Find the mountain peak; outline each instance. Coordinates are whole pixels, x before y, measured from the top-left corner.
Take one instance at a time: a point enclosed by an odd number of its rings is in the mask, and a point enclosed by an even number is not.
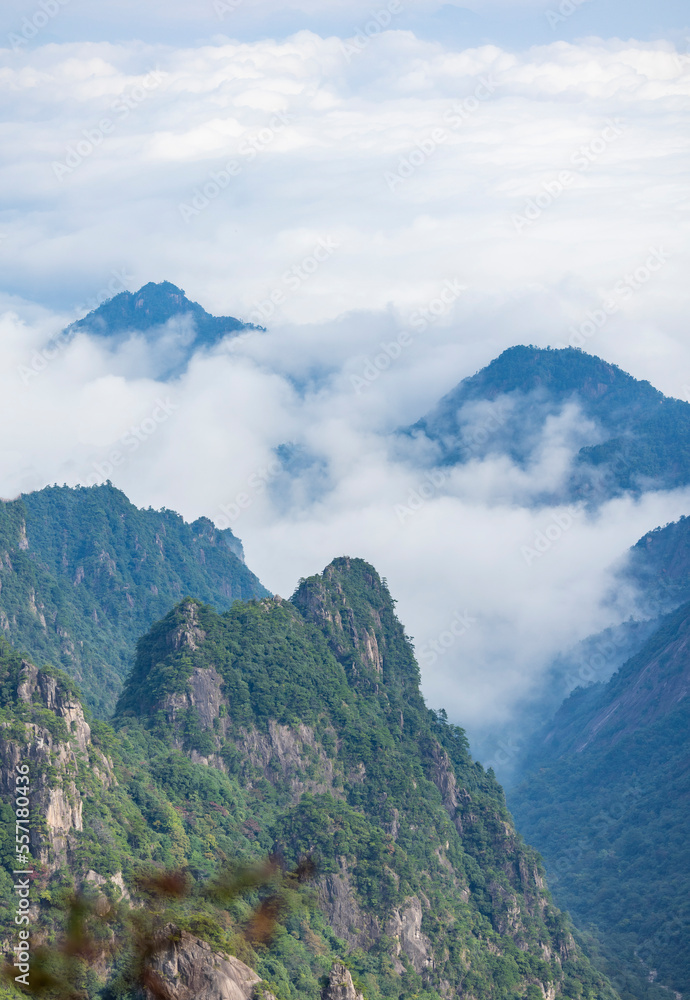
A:
[[[211,345],[229,333],[262,328],[247,324],[233,317],[216,317],[210,314],[198,303],[188,299],[184,291],[169,281],[149,282],[135,292],[124,291],[103,303],[85,317],[67,327],[70,333],[83,332],[102,337],[113,337],[134,331],[146,332],[162,326],[174,318],[188,316],[193,320],[196,333],[194,345]]]
[[[386,582],[371,565],[361,558],[340,557],[333,560],[322,573],[302,581],[291,600],[305,618],[318,626],[327,636],[330,649],[343,667],[350,683],[363,692],[385,692],[390,707],[399,711],[405,701],[419,702],[419,670],[410,645],[395,612],[395,603],[391,597]]]
[[[597,503],[626,491],[672,488],[687,484],[690,453],[690,404],[666,397],[647,381],[637,379],[607,361],[575,348],[552,349],[521,345],[510,348],[484,368],[457,384],[430,412],[404,432],[408,437],[426,438],[437,463],[445,465],[460,465],[492,455],[508,456],[511,461],[525,468],[538,456],[546,435],[559,425],[573,452],[572,473],[559,492],[541,499],[550,502],[589,500]]]
[[[648,401],[664,399],[662,393],[652,387],[648,381],[637,380],[614,364],[576,348],[540,348],[529,345],[517,345],[507,349],[476,374],[461,381],[439,404],[439,408],[452,403],[481,399],[493,399],[499,395],[518,391],[527,393],[540,389],[551,390],[561,399],[575,392],[595,402],[611,394],[632,392]]]

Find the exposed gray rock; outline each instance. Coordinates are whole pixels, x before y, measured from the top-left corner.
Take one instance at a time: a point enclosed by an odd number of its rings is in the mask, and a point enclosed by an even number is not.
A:
[[[199,624],[197,607],[193,602],[187,601],[181,610],[184,616],[184,620],[175,631],[170,634],[170,643],[176,651],[183,646],[187,646],[192,651],[196,650],[203,642],[206,634]]]
[[[43,705],[65,721],[70,732],[70,744],[76,744],[84,752],[90,742],[91,731],[85,720],[81,704],[66,694],[58,683],[57,679],[41,671],[36,666],[23,659],[20,683],[18,687],[18,698],[30,705],[37,690]]]
[[[329,924],[338,936],[352,947],[368,949],[381,938],[382,929],[376,916],[363,911],[357,903],[348,871],[342,858],[340,873],[331,873],[320,878],[318,893],[319,903]],[[403,907],[394,910],[386,923],[385,933],[394,940],[395,949],[392,957],[395,970],[400,974],[406,969],[398,956],[404,954],[418,973],[434,966],[431,942],[421,929],[423,912],[422,901],[416,896],[407,899]]]
[[[121,898],[131,903],[131,896],[125,884],[122,872],[120,871],[109,877],[104,877],[92,870],[88,870],[83,882],[92,884],[100,888],[109,883],[117,887]]]
[[[363,1000],[363,994],[356,991],[353,982],[352,977],[348,969],[341,962],[335,962],[332,967],[330,972],[328,984],[322,993],[322,1000]]]
[[[439,791],[445,808],[461,836],[464,834],[463,820],[470,823],[475,821],[475,817],[471,813],[463,812],[471,802],[471,797],[466,789],[458,787],[457,782],[448,753],[436,742],[433,748],[434,764],[431,777]]]
[[[398,910],[394,910],[386,926],[386,933],[396,941],[396,955],[405,954],[416,971],[419,973],[433,966],[431,942],[421,930],[423,911],[421,901],[416,895],[405,901],[405,906]]]
[[[177,931],[169,926],[164,932],[166,937],[173,934],[174,938],[152,962],[152,969],[160,978],[171,1000],[250,1000],[261,979],[255,972],[238,959],[214,952],[208,944],[184,931]],[[153,998],[153,992],[147,991],[148,997]],[[264,993],[265,997],[269,1000],[271,995]]]
[[[222,678],[214,668],[202,669],[196,667],[189,681],[189,685],[192,703],[196,708],[201,725],[205,729],[212,729],[214,720],[218,716],[223,699],[222,694]]]
[[[28,761],[31,765],[31,787],[29,793],[31,805],[45,820],[47,837],[33,826],[30,833],[31,853],[51,871],[67,860],[75,834],[83,829],[83,802],[74,780],[81,758],[91,757],[93,772],[105,786],[114,782],[111,762],[96,748],[92,746],[90,728],[85,721],[81,705],[66,692],[55,678],[43,672],[27,661],[23,661],[16,693],[19,699],[29,705],[37,703],[65,722],[69,736],[67,741],[58,740],[46,727],[32,723],[25,725],[26,742],[6,738],[5,726],[0,726],[0,793],[9,797],[14,793],[15,775],[18,763]]]
[[[325,753],[317,741],[312,727],[301,723],[293,728],[270,720],[268,734],[255,729],[247,731],[238,746],[253,766],[261,769],[267,779],[275,782],[277,778],[282,783],[289,782],[295,801],[305,792],[320,794],[329,792],[337,797],[343,794],[334,784],[335,772],[334,763]],[[308,777],[305,771],[311,763],[316,765],[315,777]]]
[[[341,859],[341,872],[325,875],[320,879],[318,891],[319,902],[328,922],[338,937],[347,942],[350,946],[366,948],[380,939],[381,931],[377,918],[362,911],[356,900],[348,871],[343,859]]]
[[[163,701],[161,706],[167,715],[169,721],[173,726],[180,712],[184,712],[190,708],[195,708],[202,727],[207,730],[213,730],[213,720],[219,715],[220,707],[223,701],[222,690],[222,678],[214,668],[203,668],[195,667],[187,683],[186,690],[172,694],[167,695]]]

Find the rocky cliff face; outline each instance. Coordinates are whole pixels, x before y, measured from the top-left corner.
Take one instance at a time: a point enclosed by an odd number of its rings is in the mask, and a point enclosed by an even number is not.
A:
[[[422,930],[423,908],[420,899],[414,896],[405,900],[401,906],[393,910],[386,927],[386,933],[394,940],[394,965],[399,973],[404,972],[405,966],[399,961],[401,954],[407,957],[416,972],[421,973],[431,968],[434,962],[431,942]],[[425,897],[426,909],[431,905]]]
[[[304,581],[294,595],[293,602],[307,621],[314,622],[326,636],[331,650],[346,672],[354,686],[366,693],[380,694],[388,701],[399,701],[402,694],[413,699],[418,692],[419,672],[411,650],[406,649],[387,586],[373,569],[361,560],[345,557],[336,560],[324,570],[323,575]],[[360,598],[364,592],[368,596],[365,602]]]
[[[537,983],[547,998],[563,979],[565,962],[582,960],[569,930],[552,930],[559,919],[550,902],[537,857],[520,843],[497,785],[469,755],[463,733],[427,711],[419,692],[419,671],[385,583],[362,559],[336,559],[322,574],[302,582],[290,603],[275,597],[219,615],[196,601],[184,601],[140,643],[138,660],[119,706],[123,724],[143,709],[153,721],[164,715],[172,745],[196,764],[238,781],[252,804],[240,830],[252,841],[269,845],[294,862],[307,852],[318,858],[317,896],[324,919],[350,956],[359,950],[381,954],[381,974],[399,977],[413,989],[442,987],[449,997],[467,975],[483,977],[488,955],[499,956],[522,985]],[[513,954],[534,954],[533,966],[513,965]]]
[[[152,963],[152,970],[159,978],[159,984],[171,1000],[249,1000],[256,995],[255,987],[261,983],[260,977],[239,959],[216,952],[205,942],[187,932],[168,927],[165,931],[166,946]],[[160,995],[150,989],[146,991],[149,1000],[160,1000]],[[276,1000],[270,992],[262,991],[263,1000]]]
[[[343,963],[338,962],[333,964],[330,972],[328,984],[322,994],[322,1000],[364,1000],[363,994],[355,990],[351,974]]]
[[[319,902],[335,934],[353,948],[369,949],[378,943],[384,934],[392,941],[391,960],[397,974],[405,972],[405,966],[400,960],[403,955],[419,974],[433,968],[433,950],[430,940],[422,931],[423,907],[417,895],[403,900],[400,906],[393,909],[386,920],[382,920],[378,915],[367,912],[359,905],[353,879],[344,858],[339,872],[322,876],[318,883]],[[429,900],[425,898],[426,909],[429,910]]]
[[[75,779],[81,764],[88,763],[93,776],[105,787],[114,782],[112,765],[106,756],[91,744],[91,734],[80,703],[55,677],[40,670],[26,660],[22,660],[15,694],[19,705],[24,708],[24,736],[18,740],[7,723],[0,723],[0,752],[2,756],[0,771],[0,792],[9,798],[14,792],[14,781],[19,763],[30,763],[32,779],[32,805],[41,821],[31,829],[31,853],[49,872],[67,862],[76,843],[76,834],[83,830],[83,800]]]
[[[363,560],[337,559],[323,575],[304,581],[291,602],[270,598],[234,605],[222,614],[194,599],[184,600],[143,637],[112,728],[88,722],[67,688],[23,661],[7,657],[0,686],[7,753],[28,753],[28,725],[41,727],[47,757],[35,756],[37,797],[54,830],[39,889],[51,892],[63,878],[96,894],[105,911],[140,904],[153,873],[174,872],[162,880],[173,898],[161,927],[172,919],[181,930],[158,957],[156,968],[171,1000],[243,1000],[251,990],[310,999],[358,1000],[362,990],[385,999],[428,992],[429,998],[471,996],[504,1000],[506,984],[520,997],[531,987],[548,1000],[571,981],[587,985],[587,1000],[612,1000],[607,984],[587,964],[549,898],[537,856],[517,837],[496,779],[471,758],[463,732],[427,710],[419,691],[417,664],[385,584]],[[250,908],[234,898],[219,909],[214,901],[235,884],[257,893]],[[305,906],[299,881],[314,863],[314,906]],[[228,862],[254,861],[248,875],[227,874]],[[267,871],[270,886],[255,888],[255,871]]]

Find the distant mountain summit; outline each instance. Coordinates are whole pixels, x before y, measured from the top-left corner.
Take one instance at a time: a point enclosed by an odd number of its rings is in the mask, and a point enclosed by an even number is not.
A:
[[[404,432],[407,436],[426,439],[437,462],[445,466],[457,465],[492,456],[506,455],[519,465],[528,466],[544,443],[546,433],[556,434],[576,452],[575,464],[562,495],[547,499],[602,501],[626,491],[672,488],[690,483],[690,403],[666,397],[648,382],[637,380],[614,365],[575,348],[555,349],[518,346],[508,349],[481,371],[459,383],[434,409]]]
[[[150,282],[134,293],[125,291],[105,302],[86,316],[69,327],[73,331],[108,337],[132,331],[146,332],[163,325],[173,318],[189,315],[193,320],[196,328],[195,343],[207,345],[215,343],[228,333],[235,333],[245,329],[259,329],[232,317],[215,317],[207,312],[201,305],[188,299],[184,291],[168,281],[158,283]]]
[[[264,329],[232,317],[216,317],[210,314],[199,304],[188,299],[183,290],[168,281],[159,283],[149,282],[136,292],[125,291],[105,302],[82,319],[70,325],[65,332],[68,336],[80,333],[121,342],[134,333],[143,334],[148,343],[158,344],[167,361],[163,363],[163,377],[179,374],[197,349],[214,345],[228,335],[236,335],[242,331]]]

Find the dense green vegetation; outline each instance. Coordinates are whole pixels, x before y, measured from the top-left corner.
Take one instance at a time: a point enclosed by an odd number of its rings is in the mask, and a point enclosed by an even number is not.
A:
[[[540,1000],[548,990],[568,1000],[614,998],[605,980],[582,956],[566,919],[554,908],[543,885],[540,859],[516,834],[495,776],[471,759],[463,732],[426,708],[418,691],[418,669],[384,582],[361,560],[342,559],[300,585],[291,602],[270,598],[235,604],[222,614],[196,600],[185,599],[139,642],[134,670],[125,686],[113,724],[92,722],[92,748],[76,757],[76,786],[84,807],[84,831],[73,834],[70,857],[44,862],[32,891],[42,902],[40,923],[48,938],[59,928],[65,892],[91,870],[106,878],[121,873],[133,893],[141,867],[183,867],[196,881],[211,879],[219,865],[279,853],[290,868],[307,854],[317,862],[319,876],[311,906],[298,899],[281,915],[277,934],[270,948],[241,936],[253,899],[238,900],[218,914],[200,899],[176,904],[175,923],[250,963],[282,1000],[318,1000],[323,979],[334,958],[344,957],[368,1000],[440,1000],[441,994],[503,1000]],[[20,665],[9,654],[3,667],[8,713],[24,711],[13,695]],[[102,780],[101,751],[112,759],[117,783]],[[125,995],[116,977],[109,988],[108,1000]],[[95,980],[85,986],[88,996],[98,996],[102,986]]]
[[[534,745],[525,767],[527,778],[509,797],[521,831],[543,853],[556,900],[599,938],[602,964],[625,997],[668,998],[661,985],[684,994],[690,991],[690,849],[687,838],[688,803],[690,799],[690,729],[688,725],[688,642],[690,638],[690,605],[685,605],[667,617],[649,641],[608,683],[575,692]]]
[[[632,582],[642,593],[646,610],[652,615],[671,610],[690,600],[690,517],[681,517],[678,521],[658,528],[644,536],[631,550],[631,558],[624,571],[626,580]]]
[[[617,367],[573,347],[558,350],[519,346],[508,349],[476,375],[464,380],[442,399],[436,408],[405,432],[414,435],[423,434],[438,446],[437,459],[444,464],[454,464],[493,452],[508,454],[515,462],[526,463],[548,417],[558,414],[566,403],[576,402],[592,426],[587,435],[583,420],[580,429],[586,439],[578,454],[577,465],[566,491],[566,497],[600,502],[623,491],[639,492],[649,489],[665,489],[687,484],[690,480],[690,403],[666,397],[647,382],[637,380]]]
[[[38,664],[52,662],[77,679],[86,704],[101,716],[110,715],[130,665],[137,638],[189,592],[223,610],[235,600],[264,596],[267,592],[241,560],[241,545],[229,529],[220,531],[205,517],[189,525],[173,511],[138,510],[121,492],[109,485],[86,488],[49,487],[11,502],[0,502],[0,627],[14,644],[26,650]]]

